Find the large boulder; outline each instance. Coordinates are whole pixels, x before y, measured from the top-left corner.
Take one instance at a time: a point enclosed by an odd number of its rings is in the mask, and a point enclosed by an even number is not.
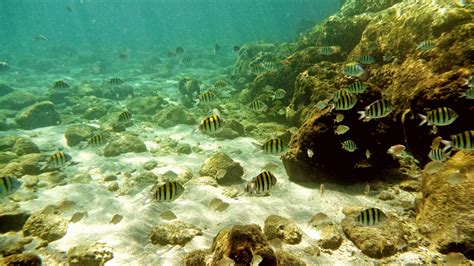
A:
[[[138,137],[131,135],[122,135],[122,136],[115,138],[108,143],[104,150],[104,157],[110,157],[119,156],[120,154],[132,152],[137,153],[144,152],[148,151],[145,145]]]
[[[50,242],[57,240],[61,238],[66,234],[68,225],[67,221],[62,218],[62,216],[55,214],[51,214],[35,213],[29,217],[24,225],[23,230],[24,235],[28,236],[32,235]]]
[[[460,151],[449,160],[443,164],[434,162],[427,165],[424,170],[421,189],[423,197],[420,206],[419,212],[416,219],[420,232],[429,238],[434,248],[445,254],[452,252],[462,252],[469,260],[474,260],[474,191],[474,153]]]
[[[180,106],[173,105],[169,105],[169,106],[162,110],[157,113],[154,119],[158,126],[165,128],[168,128],[180,124],[185,124],[192,125],[196,124],[196,120],[192,116],[184,107]]]
[[[222,152],[218,152],[205,160],[199,172],[201,176],[207,176],[216,177],[218,184],[227,184],[240,183],[244,180],[241,179],[244,173],[242,166],[237,162],[233,161],[229,156]],[[221,172],[225,171],[224,176],[218,176],[218,172],[222,171]]]
[[[253,224],[249,225],[236,225],[231,227],[227,227],[221,230],[214,239],[211,249],[212,253],[212,258],[211,265],[218,265],[219,261],[225,257],[232,259],[236,265],[250,265],[254,256],[258,255],[262,257],[261,265],[276,265],[277,261],[276,255],[270,246],[265,236],[259,226]]]
[[[17,139],[13,147],[13,151],[19,156],[21,156],[27,154],[36,153],[40,153],[40,151],[37,145],[29,139],[27,138],[21,137]]]
[[[2,106],[2,108],[15,110],[19,110],[35,103],[38,99],[36,96],[24,91],[13,91],[1,97],[0,98],[0,106]]]
[[[20,254],[16,254],[8,256],[0,260],[1,265],[16,265],[41,266],[42,262],[41,257],[35,254],[29,253],[22,253]]]
[[[16,122],[22,129],[26,129],[28,130],[38,128],[52,126],[57,125],[62,121],[58,112],[57,112],[53,103],[48,101],[44,101],[27,107],[19,113],[16,117]]]
[[[153,115],[155,114],[162,109],[162,104],[163,106],[166,102],[162,97],[156,96],[152,96],[154,97],[137,97],[131,100],[127,106],[127,109],[133,113],[134,114],[140,114]]]
[[[6,233],[11,231],[15,231],[16,232],[22,230],[23,226],[27,220],[30,216],[30,214],[23,211],[21,211],[17,210],[17,211],[9,213],[0,213],[0,233]]]
[[[265,220],[264,233],[268,239],[272,239],[279,238],[284,242],[288,244],[297,244],[301,242],[302,238],[302,231],[294,222],[287,218],[276,215],[271,215]]]
[[[65,131],[65,136],[67,143],[67,145],[71,147],[74,146],[78,145],[81,141],[85,141],[91,136],[93,132],[93,128],[89,126],[85,125],[75,125],[71,126],[68,126]]]

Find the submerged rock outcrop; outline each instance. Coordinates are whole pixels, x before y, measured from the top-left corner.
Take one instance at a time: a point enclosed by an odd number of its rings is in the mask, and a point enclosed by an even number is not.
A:
[[[442,253],[458,252],[463,253],[469,260],[474,260],[474,200],[474,159],[474,154],[465,152],[459,152],[444,164],[435,162],[427,164],[424,170],[421,190],[423,195],[416,221],[420,232],[429,238],[433,247]]]
[[[59,114],[56,110],[55,105],[51,102],[45,101],[27,107],[19,113],[16,117],[16,122],[21,128],[29,130],[37,128],[50,126],[57,125],[61,123],[61,119]]]

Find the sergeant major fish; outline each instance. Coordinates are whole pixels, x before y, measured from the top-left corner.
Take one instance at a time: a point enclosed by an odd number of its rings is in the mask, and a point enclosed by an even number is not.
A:
[[[420,118],[422,118],[422,120],[419,126],[424,125],[422,124],[428,123],[428,125],[439,126],[446,126],[451,124],[458,118],[458,114],[452,109],[448,107],[441,107],[428,112],[427,115],[425,115],[419,114]]]
[[[357,62],[354,62],[344,65],[343,70],[343,74],[345,74],[347,76],[353,77],[357,77],[361,76],[364,72],[364,70]]]
[[[281,89],[277,89],[273,94],[272,97],[272,101],[276,99],[283,99],[286,94],[286,91],[285,90],[280,88]]]
[[[354,152],[357,148],[356,143],[354,141],[350,140],[345,140],[347,141],[341,142],[342,148],[343,149],[349,152]]]
[[[200,131],[207,133],[216,132],[223,124],[223,122],[219,115],[212,115],[207,117],[202,120],[198,127]]]
[[[453,149],[460,150],[474,150],[474,130],[468,130],[452,136],[450,141],[444,140],[440,141],[447,146],[444,149],[445,151],[452,147]]]
[[[375,62],[375,60],[372,56],[368,55],[361,55],[360,57],[359,55],[358,61],[359,63],[364,64],[366,65],[371,64]]]
[[[253,100],[249,105],[251,110],[258,112],[264,112],[268,111],[268,105],[263,102],[264,101],[258,100]]]
[[[110,84],[114,86],[117,86],[123,84],[124,82],[121,78],[115,77],[111,78],[110,78],[108,82]]]
[[[363,120],[362,119],[366,122],[371,120],[372,119],[377,119],[382,118],[387,116],[392,112],[393,108],[393,106],[386,100],[381,99],[383,100],[378,100],[367,106],[364,111],[360,111],[358,112],[360,115],[359,120]]]
[[[62,151],[58,151],[48,157],[47,161],[41,166],[40,170],[42,170],[48,168],[61,168],[66,165],[66,163],[71,161],[72,159],[72,157]]]
[[[357,82],[352,83],[347,89],[350,93],[355,94],[360,94],[365,92],[365,91],[368,87],[369,86],[365,83],[357,81]]]
[[[254,143],[253,144],[257,147],[263,150],[265,153],[272,154],[276,155],[279,154],[287,149],[286,144],[279,138],[268,139],[263,145],[261,145]]]
[[[132,113],[128,111],[123,111],[123,112],[119,114],[118,121],[120,122],[124,122],[129,121],[132,117]]]
[[[358,224],[365,226],[376,226],[385,221],[386,217],[385,213],[381,210],[377,208],[369,208],[362,211],[357,215],[355,219]]]
[[[245,191],[252,194],[265,193],[267,193],[276,185],[277,181],[276,177],[270,172],[268,171],[264,171],[252,179],[247,185]]]
[[[175,200],[177,198],[184,192],[184,188],[179,182],[173,181],[169,181],[171,182],[166,182],[165,184],[152,188],[153,199],[157,200],[158,202],[169,201]]]
[[[5,196],[13,193],[21,186],[21,182],[16,178],[12,176],[4,176],[0,177],[0,194],[1,196]]]
[[[62,89],[66,89],[70,87],[70,85],[64,81],[62,80],[58,80],[60,81],[55,81],[53,84],[52,88],[57,90]]]
[[[357,102],[357,97],[349,93],[346,94],[344,93],[335,101],[334,105],[334,109],[337,110],[349,110],[353,108],[356,104]]]
[[[432,148],[428,154],[428,157],[433,161],[438,161],[442,162],[447,160],[450,156],[450,151],[448,152],[440,148]]]

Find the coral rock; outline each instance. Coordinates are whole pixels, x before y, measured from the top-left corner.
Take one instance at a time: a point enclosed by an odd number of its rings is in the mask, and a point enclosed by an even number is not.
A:
[[[15,254],[4,258],[0,261],[2,265],[20,265],[37,266],[41,266],[42,262],[41,258],[37,255],[28,253],[24,253],[20,254]]]
[[[207,256],[211,255],[209,254],[211,253],[207,250],[196,250],[192,251],[187,254],[186,255],[184,259],[184,265],[187,266],[205,266],[207,261]]]
[[[75,266],[96,266],[104,265],[105,263],[113,258],[113,254],[110,248],[105,245],[107,244],[101,243],[96,243],[92,245],[82,245],[74,247],[68,250],[68,255],[67,253],[68,261],[68,265]]]
[[[280,250],[276,252],[277,260],[277,265],[283,265],[300,266],[304,266],[307,264],[296,256],[290,253]]]
[[[25,138],[22,137],[18,138],[13,147],[13,151],[19,156],[21,156],[27,154],[36,153],[40,153],[40,151],[38,147],[35,143],[30,140],[26,138]]]
[[[221,179],[217,180],[219,184],[223,184],[238,183],[242,182],[241,178],[244,173],[242,166],[237,162],[235,162],[227,155],[225,153],[219,152],[206,159],[201,168],[200,173],[201,176],[211,176],[215,177],[219,170],[225,170],[226,174]]]
[[[196,121],[191,115],[184,107],[180,106],[173,105],[169,105],[169,106],[157,113],[154,119],[158,126],[165,128],[167,128],[180,124],[196,125]]]
[[[37,97],[25,91],[14,91],[0,98],[0,106],[2,106],[2,108],[8,109],[19,110],[23,108],[33,104],[37,101]]]
[[[149,235],[150,242],[154,244],[166,245],[168,244],[185,246],[184,245],[188,242],[192,240],[196,235],[202,235],[202,231],[198,228],[191,224],[189,224],[179,221],[175,221],[168,224],[158,225],[153,227]]]
[[[113,157],[122,154],[130,152],[138,153],[148,151],[145,145],[138,137],[131,135],[124,135],[110,141],[107,145],[104,150],[104,157]]]
[[[74,125],[72,126],[68,126],[65,131],[65,137],[67,141],[67,145],[71,147],[74,146],[78,145],[81,141],[86,141],[92,134],[92,128],[88,126],[84,125]]]
[[[469,259],[474,260],[474,238],[472,234],[474,231],[474,214],[472,210],[474,209],[474,174],[474,155],[471,153],[459,151],[451,159],[444,163],[442,168],[438,171],[429,173],[425,170],[423,174],[422,186],[421,189],[423,196],[421,207],[417,216],[417,222],[420,232],[427,236],[432,242],[435,248],[443,253],[458,252],[462,253]]]
[[[32,235],[51,242],[57,240],[61,238],[66,234],[68,225],[67,221],[63,219],[60,215],[53,214],[49,214],[35,213],[29,217],[25,224],[23,228],[24,235],[27,236]]]
[[[296,244],[300,243],[302,238],[302,234],[301,230],[294,222],[289,219],[280,216],[274,215],[270,215],[265,221],[264,232],[268,239],[278,238],[283,240],[283,242],[290,244]]]
[[[58,112],[57,112],[53,103],[48,101],[44,101],[27,107],[19,113],[16,117],[16,123],[23,129],[31,130],[32,129],[51,126],[57,125],[62,121]]]
[[[397,253],[397,247],[401,240],[402,242],[404,232],[401,228],[399,219],[392,215],[388,215],[385,221],[377,226],[363,226],[356,223],[354,214],[345,217],[342,221],[341,226],[347,238],[348,238],[366,255],[373,258],[381,258],[391,256]]]
[[[25,223],[30,216],[30,214],[25,212],[19,211],[15,211],[17,212],[8,213],[4,213],[0,214],[0,233],[5,233],[11,231],[21,231]]]
[[[214,239],[211,250],[212,252],[212,258],[211,265],[217,265],[222,258],[226,256],[234,260],[236,265],[248,265],[252,262],[253,256],[258,255],[264,259],[260,263],[260,265],[276,265],[277,261],[276,255],[269,245],[265,236],[259,227],[254,224],[249,225],[238,225],[230,227],[227,227],[221,230]]]

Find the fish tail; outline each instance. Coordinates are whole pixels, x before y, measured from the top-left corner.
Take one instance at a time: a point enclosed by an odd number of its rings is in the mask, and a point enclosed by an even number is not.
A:
[[[258,149],[263,149],[263,146],[261,144],[254,142],[252,142],[252,146],[253,145]]]
[[[40,162],[39,164],[40,168],[40,171],[42,171],[46,169],[48,165],[48,164],[44,162]]]
[[[359,120],[361,120],[365,118],[366,116],[366,112],[364,111],[358,111],[358,112],[360,115]]]
[[[428,122],[428,120],[427,116],[420,114],[418,114],[419,116],[422,120],[419,125],[420,126],[421,126]]]
[[[441,140],[441,144],[442,142],[445,146],[446,145],[443,150],[444,151],[446,151],[452,147],[452,141],[446,140]]]

